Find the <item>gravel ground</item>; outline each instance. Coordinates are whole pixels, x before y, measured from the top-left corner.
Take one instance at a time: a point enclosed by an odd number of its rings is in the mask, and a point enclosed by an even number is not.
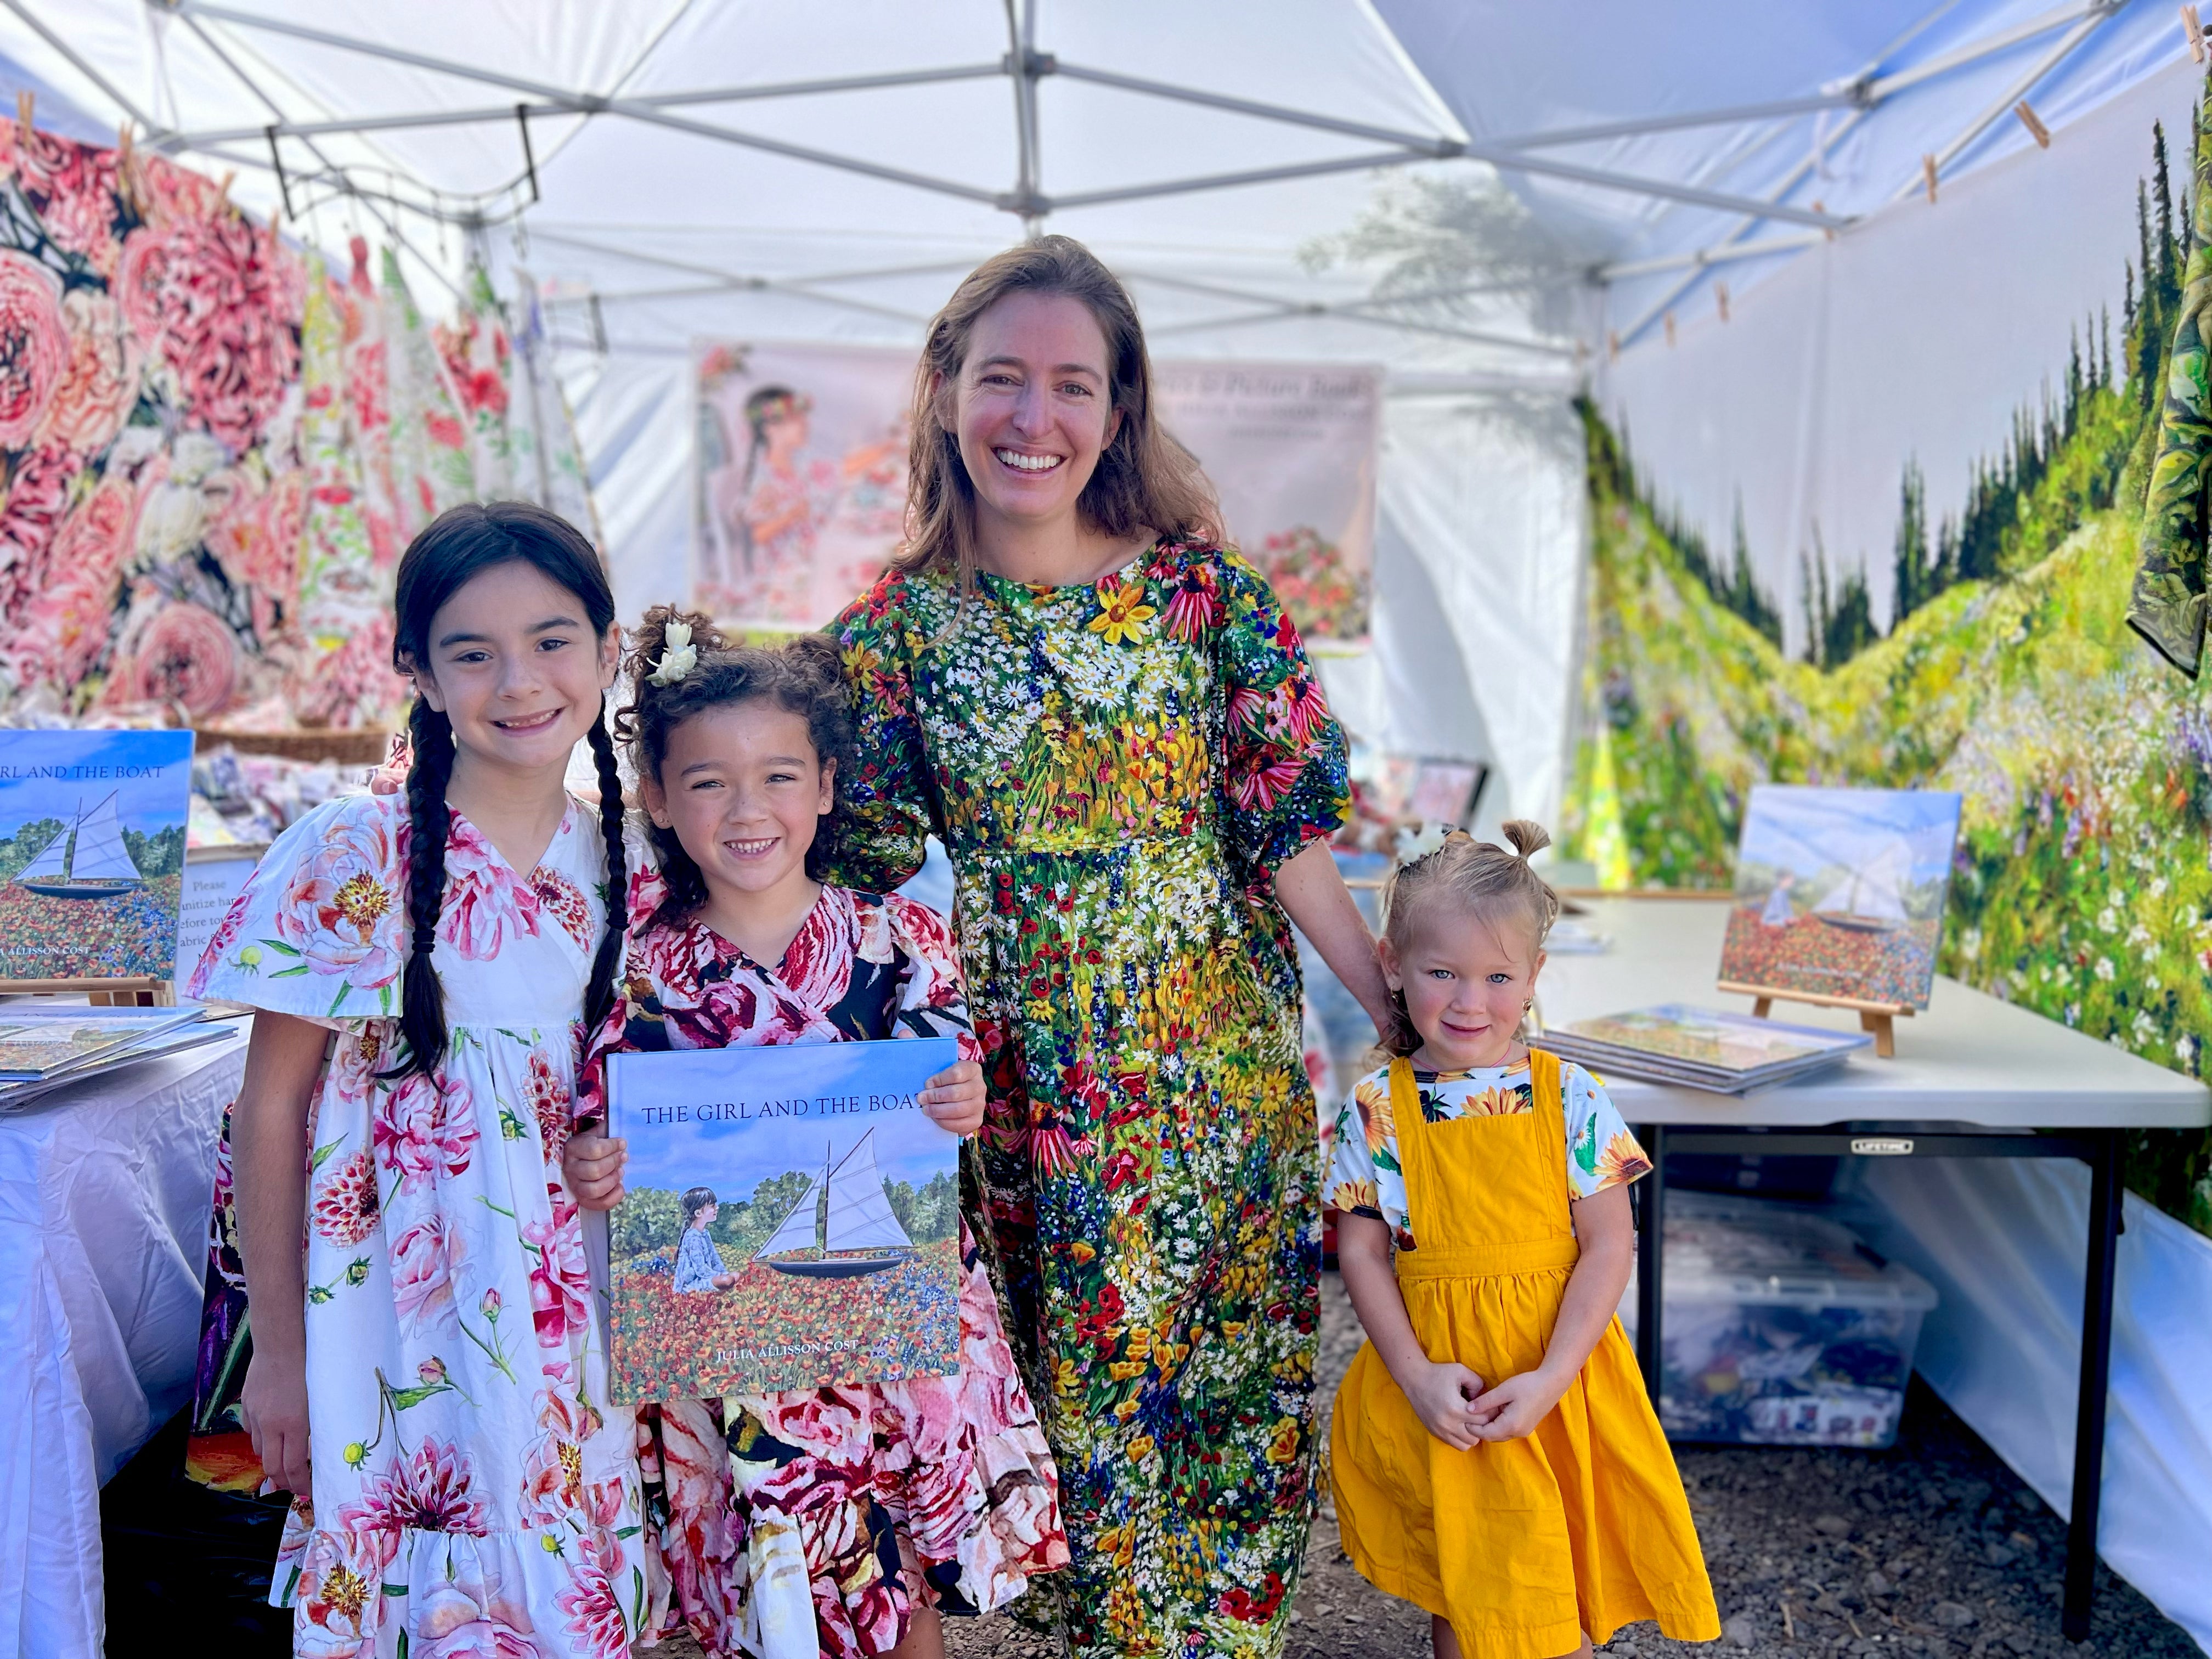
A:
[[[1938,1659],[2027,1659],[2027,1656],[2130,1656],[2130,1659],[2203,1659],[2189,1638],[2130,1586],[2100,1565],[2091,1641],[2073,1648],[2058,1633],[2065,1527],[1932,1393],[1916,1382],[1896,1446],[1886,1453],[1682,1446],[1678,1454],[1725,1626],[1722,1652],[1753,1659],[1809,1659],[1830,1654],[1860,1659],[1896,1652]],[[1428,1659],[1428,1616],[1372,1589],[1340,1552],[1333,1511],[1326,1509],[1315,1530],[1295,1607],[1288,1659]],[[949,1622],[949,1652],[963,1659],[1047,1659],[1054,1648],[1000,1617]],[[1339,1279],[1325,1274],[1320,1382],[1326,1403],[1360,1342],[1360,1332]],[[1667,1640],[1648,1624],[1626,1629],[1601,1651],[1628,1659],[1688,1659],[1698,1648]]]
[[[2064,1526],[1934,1395],[1916,1382],[1896,1446],[1887,1453],[1683,1446],[1678,1455],[1724,1621],[1724,1659],[1875,1659],[1892,1653],[1934,1659],[2203,1659],[2190,1639],[2130,1587],[2100,1565],[2091,1640],[2074,1648],[2058,1632]],[[1331,1510],[1316,1524],[1296,1602],[1287,1659],[1428,1659],[1428,1616],[1377,1591],[1358,1576],[1341,1553]],[[1052,1659],[1054,1645],[998,1615],[948,1621],[948,1652],[957,1659]],[[1325,1275],[1320,1382],[1326,1403],[1358,1346],[1361,1334],[1338,1279]],[[1666,1640],[1650,1625],[1631,1626],[1601,1652],[1626,1659],[1688,1659],[1698,1648]]]

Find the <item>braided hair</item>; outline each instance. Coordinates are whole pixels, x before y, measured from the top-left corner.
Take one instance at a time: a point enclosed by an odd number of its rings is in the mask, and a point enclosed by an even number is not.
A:
[[[497,501],[450,507],[412,540],[402,557],[396,574],[394,666],[401,674],[417,675],[428,664],[428,635],[436,613],[472,579],[501,564],[524,562],[575,596],[602,640],[615,625],[615,603],[605,566],[589,540],[566,520],[532,502]],[[412,755],[406,787],[410,836],[407,902],[411,938],[403,978],[400,1024],[406,1053],[386,1080],[432,1073],[448,1047],[449,1033],[434,955],[447,878],[444,854],[453,819],[446,797],[456,749],[451,723],[418,694],[408,715]],[[623,790],[603,708],[588,732],[600,788],[600,824],[605,846],[605,921],[595,954],[585,1001],[586,1030],[596,1029],[610,1006],[624,930],[628,877],[624,853]]]
[[[637,775],[659,783],[672,733],[685,721],[711,709],[763,700],[805,720],[818,761],[836,765],[832,809],[819,819],[804,866],[810,879],[823,880],[834,866],[844,841],[846,811],[843,785],[857,757],[857,740],[839,647],[823,633],[796,635],[776,649],[733,644],[704,616],[663,605],[648,610],[635,635],[627,668],[632,685],[630,702],[616,714],[617,734],[629,747]],[[649,828],[668,893],[653,921],[673,923],[696,911],[708,897],[703,874],[673,831],[655,824]],[[696,660],[679,680],[664,686],[652,678],[668,648],[666,634],[672,623],[687,626]]]

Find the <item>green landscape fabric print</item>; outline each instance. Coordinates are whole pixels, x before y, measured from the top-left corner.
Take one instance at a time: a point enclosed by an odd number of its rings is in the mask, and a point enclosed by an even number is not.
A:
[[[2193,678],[2197,672],[2205,631],[2207,534],[2206,483],[2208,460],[2212,460],[2212,383],[2208,383],[2207,309],[2212,306],[2212,115],[2201,101],[2195,118],[2192,208],[2196,246],[2191,252],[2170,352],[2156,456],[2146,501],[2141,551],[2129,613],[2130,623],[2173,665]]]
[[[2203,617],[2205,520],[2197,495],[2212,446],[2200,319],[2212,269],[2172,210],[2160,138],[2118,337],[2094,323],[2057,397],[2021,416],[2002,459],[1978,466],[1964,514],[1929,530],[1907,460],[1898,551],[1899,616],[1838,652],[1831,617],[1808,616],[1815,662],[1784,653],[1773,599],[1759,592],[1742,551],[1723,562],[1655,504],[1618,434],[1586,408],[1592,558],[1577,758],[1562,838],[1568,855],[1591,860],[1607,886],[1729,887],[1750,788],[1758,781],[1958,790],[1962,820],[1938,970],[2171,1068],[2201,1078],[2212,1032],[2212,687],[2171,672],[2196,663]],[[2127,1180],[2143,1196],[2212,1236],[2212,1133],[2145,1130],[2131,1136]],[[2144,525],[2160,436],[2178,437],[2177,402],[2197,429],[2194,459],[2156,464],[2195,477],[2169,517]],[[2197,198],[2209,216],[2206,119],[2199,114]],[[2138,578],[2138,550],[2161,547],[2169,566]],[[2191,358],[2183,376],[2167,372],[2176,340]]]

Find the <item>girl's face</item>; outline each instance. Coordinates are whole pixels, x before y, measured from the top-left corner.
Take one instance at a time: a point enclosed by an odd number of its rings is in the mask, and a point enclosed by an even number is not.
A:
[[[416,665],[416,685],[430,706],[448,716],[458,747],[481,761],[517,771],[565,767],[571,750],[600,714],[602,693],[613,681],[619,658],[619,634],[611,628],[603,638],[592,629],[581,599],[526,562],[515,560],[483,571],[462,586],[434,614],[427,635],[427,659]]]
[[[1017,292],[994,303],[974,323],[957,386],[937,391],[942,421],[957,439],[980,510],[1026,527],[1070,517],[1104,449],[1118,431],[1121,416],[1112,405],[1106,340],[1089,307],[1066,295]]]
[[[1387,983],[1403,994],[1411,1022],[1423,1041],[1422,1057],[1436,1070],[1458,1070],[1498,1066],[1505,1062],[1546,958],[1525,928],[1508,915],[1494,925],[1462,904],[1444,902],[1416,920],[1401,951],[1387,937],[1377,943]]]
[[[702,1231],[710,1226],[715,1219],[719,1212],[719,1205],[710,1201],[694,1212],[690,1224],[693,1229]]]
[[[833,807],[835,765],[818,757],[804,718],[763,699],[709,709],[684,720],[672,732],[658,778],[642,780],[642,795],[654,823],[674,832],[706,879],[708,889],[759,895],[806,880],[805,860],[819,817]]]

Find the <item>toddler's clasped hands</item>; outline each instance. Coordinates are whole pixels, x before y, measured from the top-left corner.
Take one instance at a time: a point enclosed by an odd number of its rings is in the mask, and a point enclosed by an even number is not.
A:
[[[1425,1373],[1414,1379],[1405,1392],[1419,1419],[1431,1435],[1456,1449],[1471,1450],[1480,1441],[1498,1442],[1522,1437],[1532,1432],[1563,1397],[1571,1376],[1555,1380],[1541,1368],[1513,1375],[1486,1390],[1483,1379],[1462,1364],[1431,1361]]]

